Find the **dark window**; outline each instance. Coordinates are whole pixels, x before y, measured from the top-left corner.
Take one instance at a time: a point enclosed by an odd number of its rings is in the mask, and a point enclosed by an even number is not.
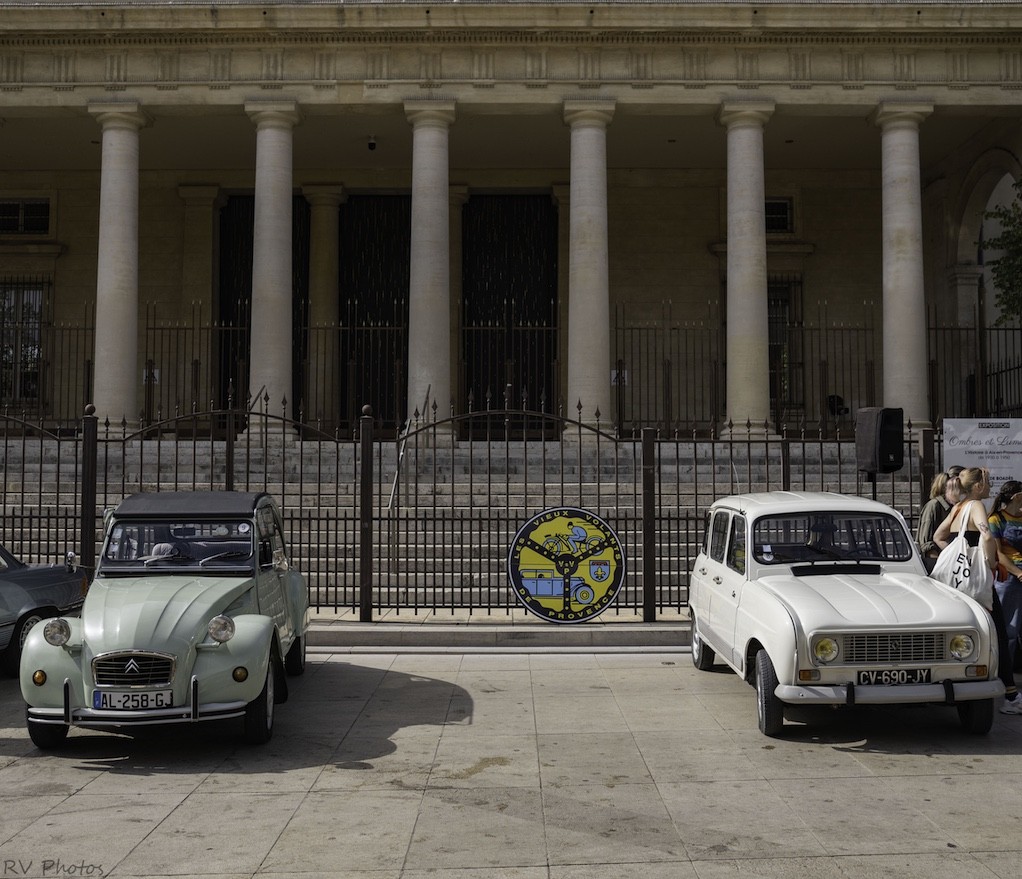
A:
[[[783,198],[767,198],[765,205],[765,220],[767,233],[790,233],[794,232],[793,204],[791,199]]]
[[[0,234],[13,235],[44,235],[49,232],[50,222],[50,204],[48,199],[2,199],[0,203]]]

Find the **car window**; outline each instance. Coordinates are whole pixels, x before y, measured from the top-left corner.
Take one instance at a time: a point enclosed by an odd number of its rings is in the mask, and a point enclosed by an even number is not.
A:
[[[725,510],[716,511],[711,527],[709,557],[715,561],[719,562],[723,562],[726,543],[727,531],[729,519],[729,513]]]
[[[253,550],[252,524],[245,520],[197,520],[191,521],[151,520],[126,520],[115,522],[108,536],[101,561],[104,568],[133,567],[143,566],[149,568],[214,566],[220,561],[236,563],[251,558]]]
[[[728,567],[744,575],[746,570],[746,525],[744,517],[735,514],[731,521],[730,537],[728,542],[727,563]]]
[[[794,562],[848,561],[906,561],[913,556],[913,541],[898,518],[884,513],[844,511],[811,511],[764,517],[757,520],[753,527],[753,555],[758,562],[765,564],[788,564]]]

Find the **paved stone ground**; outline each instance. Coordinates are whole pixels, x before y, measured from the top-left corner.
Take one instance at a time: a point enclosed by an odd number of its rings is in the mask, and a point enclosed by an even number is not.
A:
[[[43,755],[27,739],[17,681],[0,679],[0,876],[169,876],[403,879],[505,877],[512,879],[723,879],[733,877],[928,877],[1017,877],[1022,849],[1022,717],[1000,717],[989,737],[961,733],[953,710],[933,708],[809,712],[780,739],[765,739],[755,728],[755,693],[729,672],[699,673],[684,653],[336,654],[316,653],[279,712],[276,733],[269,746],[247,747],[235,741],[236,726],[201,726],[140,739],[73,731],[63,752]]]

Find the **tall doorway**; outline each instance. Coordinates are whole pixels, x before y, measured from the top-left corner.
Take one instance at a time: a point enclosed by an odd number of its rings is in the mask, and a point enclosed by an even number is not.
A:
[[[463,207],[463,234],[461,344],[459,387],[461,411],[505,408],[505,398],[513,409],[556,411],[558,361],[557,338],[557,279],[558,223],[556,206],[549,194],[472,195]]]

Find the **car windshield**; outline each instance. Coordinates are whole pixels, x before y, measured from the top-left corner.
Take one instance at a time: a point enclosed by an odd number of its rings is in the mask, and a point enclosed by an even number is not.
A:
[[[791,513],[760,518],[753,526],[753,555],[761,564],[782,564],[835,561],[906,561],[913,556],[913,542],[901,522],[894,516],[873,512],[824,511]]]
[[[253,526],[249,520],[207,520],[185,521],[152,520],[138,521],[117,521],[111,529],[103,552],[102,562],[103,568],[165,568],[212,567],[250,562],[253,554]]]

